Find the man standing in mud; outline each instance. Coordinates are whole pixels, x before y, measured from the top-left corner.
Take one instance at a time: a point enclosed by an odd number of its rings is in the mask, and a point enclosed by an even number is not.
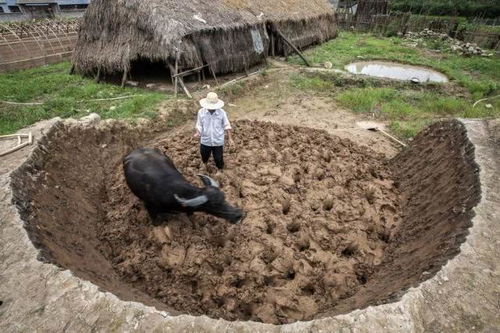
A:
[[[200,153],[205,170],[207,170],[207,162],[212,154],[216,165],[219,172],[222,172],[224,168],[224,161],[223,154],[225,138],[225,133],[227,132],[229,147],[234,146],[231,134],[232,129],[226,113],[223,109],[224,103],[223,101],[219,99],[216,93],[210,92],[205,99],[200,100],[201,108],[198,113],[195,129],[195,137],[200,139]]]

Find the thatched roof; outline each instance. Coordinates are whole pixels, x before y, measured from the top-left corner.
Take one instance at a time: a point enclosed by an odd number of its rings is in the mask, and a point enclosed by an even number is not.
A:
[[[154,59],[164,59],[166,54],[171,58],[180,42],[190,35],[219,30],[236,30],[251,25],[261,25],[267,22],[302,21],[312,20],[322,16],[333,16],[333,10],[328,0],[135,0],[93,0],[87,10],[81,29],[74,58],[77,67],[85,71],[98,64],[107,71],[122,70],[135,58],[139,56]]]

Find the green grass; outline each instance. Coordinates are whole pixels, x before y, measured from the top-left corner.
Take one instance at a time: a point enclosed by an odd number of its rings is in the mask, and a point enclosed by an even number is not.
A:
[[[403,39],[396,37],[387,38],[377,37],[373,35],[348,32],[341,32],[337,38],[305,52],[306,56],[314,63],[322,63],[329,61],[338,69],[344,69],[344,66],[354,61],[376,59],[402,62],[417,65],[429,66],[449,76],[451,80],[468,89],[474,98],[478,99],[496,93],[500,88],[500,58],[496,56],[490,58],[484,57],[467,57],[445,52],[433,55],[423,48],[413,48],[406,45]],[[292,57],[290,61],[299,64],[303,64],[298,57]]]
[[[424,86],[420,89],[405,87],[400,83],[395,82],[387,87],[381,87],[371,79],[364,80],[362,85],[337,84],[339,80],[332,75],[332,79],[319,75],[315,76],[298,74],[290,76],[290,83],[293,87],[313,93],[328,94],[342,106],[355,112],[373,114],[375,109],[379,110],[379,117],[390,123],[390,128],[398,135],[408,138],[412,137],[425,126],[436,119],[452,117],[475,118],[500,117],[500,99],[491,100],[472,108],[473,103],[481,98],[500,94],[500,59],[497,55],[493,57],[463,57],[443,49],[441,53],[433,53],[423,47],[413,48],[407,45],[403,39],[397,37],[383,38],[368,34],[341,32],[338,38],[305,52],[306,56],[314,63],[322,63],[329,61],[338,69],[344,69],[345,65],[355,61],[373,59],[394,61],[431,67],[446,74],[453,82],[465,88],[470,94],[454,95],[454,89],[448,89],[444,86]],[[291,57],[290,61],[297,64],[303,64],[298,57]],[[485,104],[491,104],[492,108],[486,108]]]
[[[0,100],[16,102],[40,102],[44,105],[36,106],[17,106],[0,103],[0,134],[8,134],[41,120],[48,119],[58,116],[63,118],[72,117],[79,118],[94,112],[105,118],[135,118],[139,117],[152,118],[156,116],[154,108],[157,103],[168,97],[164,94],[156,93],[134,88],[122,88],[113,84],[96,83],[92,80],[78,75],[69,75],[70,64],[66,62],[33,69],[14,72],[4,74],[0,74]],[[94,99],[112,98],[127,95],[139,95],[132,98],[112,101],[88,101]]]
[[[438,119],[454,117],[465,118],[475,118],[500,117],[500,102],[496,100],[489,101],[493,108],[487,108],[486,103],[482,103],[473,108],[471,101],[461,98],[455,98],[447,96],[443,96],[438,93],[429,91],[398,90],[393,88],[369,88],[356,88],[347,90],[338,94],[335,97],[339,104],[358,113],[374,114],[382,120],[389,121],[391,129],[400,135],[407,138],[412,137],[424,127],[434,120]]]
[[[319,92],[329,92],[333,87],[333,83],[325,80],[320,77],[310,77],[302,75],[296,73],[290,74],[290,83],[293,87],[301,90]]]

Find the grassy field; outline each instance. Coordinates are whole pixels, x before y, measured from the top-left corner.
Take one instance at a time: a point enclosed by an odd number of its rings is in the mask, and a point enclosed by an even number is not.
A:
[[[335,83],[335,79],[326,79],[320,76],[315,77],[300,75],[292,75],[291,84],[295,87],[318,93],[331,95],[340,105],[353,111],[371,113],[380,111],[382,119],[389,121],[391,127],[397,134],[408,138],[413,136],[425,126],[434,120],[449,117],[480,118],[500,116],[500,99],[495,99],[481,104],[474,108],[472,106],[475,101],[481,98],[498,95],[500,91],[500,60],[499,56],[489,57],[463,57],[443,49],[439,52],[431,51],[421,46],[417,48],[408,46],[402,38],[383,38],[365,34],[342,32],[337,39],[305,52],[306,56],[314,63],[331,62],[338,69],[343,69],[345,65],[353,61],[377,59],[395,61],[431,67],[446,74],[450,78],[452,83],[464,88],[465,93],[456,95],[456,91],[437,86],[430,86],[425,89],[411,89],[396,85],[392,87],[379,87],[368,80],[365,87],[339,87]],[[301,63],[299,58],[293,56],[290,61],[297,64]],[[492,108],[487,108],[485,104],[491,104]]]
[[[135,88],[121,88],[115,85],[101,83],[97,84],[93,80],[76,75],[69,75],[70,66],[68,62],[23,71],[19,71],[0,75],[0,100],[5,101],[28,103],[36,102],[44,104],[33,106],[0,104],[0,134],[8,134],[41,120],[48,119],[58,116],[63,117],[82,117],[94,112],[99,114],[104,118],[114,118],[155,117],[154,105],[168,97],[164,94],[156,93]],[[131,95],[137,95],[131,98],[111,101],[92,101],[90,100],[112,98]]]

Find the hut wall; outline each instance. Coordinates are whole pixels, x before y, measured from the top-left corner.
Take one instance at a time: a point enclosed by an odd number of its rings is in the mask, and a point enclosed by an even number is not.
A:
[[[243,71],[252,66],[262,62],[268,54],[269,42],[269,37],[263,23],[259,25],[253,25],[235,29],[221,29],[206,31],[190,35],[183,39],[181,46],[181,52],[179,62],[182,67],[191,68],[205,64],[209,64],[214,71],[219,74]]]
[[[313,19],[297,21],[286,21],[275,24],[275,27],[279,29],[292,43],[300,49],[313,45],[322,43],[337,36],[337,27],[335,17],[334,15],[325,15]],[[276,38],[275,51],[277,55],[282,55],[286,56],[294,51],[280,38]]]
[[[250,25],[226,28],[201,30],[184,36],[180,42],[165,42],[160,35],[155,35],[145,27],[133,28],[137,24],[132,25],[108,19],[102,21],[111,23],[98,28],[87,28],[81,31],[73,61],[76,71],[86,75],[94,76],[100,66],[100,73],[107,75],[114,75],[125,71],[130,72],[134,70],[132,66],[140,60],[147,60],[153,63],[173,64],[178,55],[180,70],[189,69],[205,64],[209,64],[216,74],[221,74],[244,71],[250,67],[263,62],[270,53],[270,36],[266,26],[271,23],[276,27],[299,48],[304,48],[308,46],[320,43],[335,37],[337,33],[337,27],[334,14],[329,14],[310,19],[281,21],[276,23],[272,22],[266,22]],[[289,55],[292,51],[280,38],[275,38],[275,55]],[[106,12],[105,16],[112,15]]]

